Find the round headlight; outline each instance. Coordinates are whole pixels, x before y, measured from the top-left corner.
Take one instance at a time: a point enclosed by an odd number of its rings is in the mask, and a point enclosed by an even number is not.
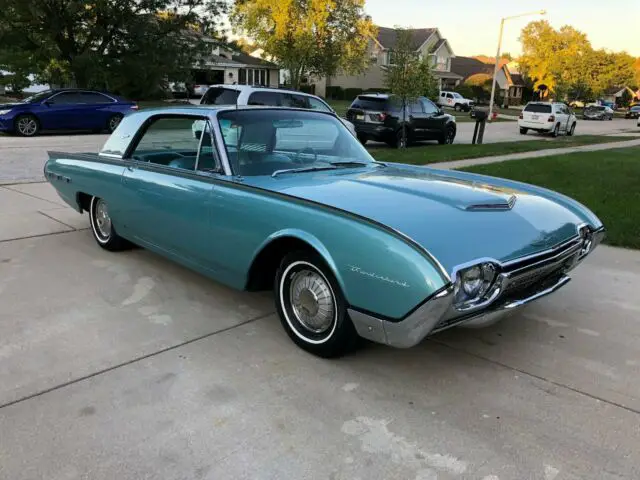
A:
[[[479,291],[482,286],[482,269],[478,266],[474,266],[462,272],[461,279],[462,286],[465,292],[468,297],[475,297]]]
[[[485,296],[495,281],[497,274],[496,267],[491,263],[482,263],[459,271],[455,281],[454,288],[455,302],[458,304],[467,304],[479,301]]]

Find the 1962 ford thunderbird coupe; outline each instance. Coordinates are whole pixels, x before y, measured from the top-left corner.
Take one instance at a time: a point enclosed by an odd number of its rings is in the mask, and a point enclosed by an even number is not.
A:
[[[114,252],[136,243],[235,288],[251,290],[273,289],[282,327],[299,347],[322,357],[338,356],[352,349],[358,336],[396,347],[412,347],[429,335],[457,325],[486,326],[512,311],[557,290],[569,281],[567,273],[585,258],[604,237],[604,227],[597,217],[580,203],[552,191],[517,182],[471,174],[375,161],[338,119],[328,114],[299,109],[248,107],[207,107],[150,109],[126,116],[98,154],[49,153],[44,174],[66,202],[79,211],[89,211],[92,233],[101,247]],[[203,127],[194,138],[192,127],[195,120]]]

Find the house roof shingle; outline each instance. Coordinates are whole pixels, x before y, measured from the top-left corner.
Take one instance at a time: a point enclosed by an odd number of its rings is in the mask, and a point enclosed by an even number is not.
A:
[[[488,57],[481,56],[479,57],[455,57],[451,59],[451,71],[461,76],[466,80],[471,76],[479,74],[493,75],[495,60]],[[519,86],[525,85],[521,74],[514,73],[509,75],[512,84]],[[504,67],[509,63],[508,60],[501,59],[498,66]]]
[[[397,38],[396,29],[385,27],[378,27],[377,41],[386,49],[392,49],[396,44]],[[406,29],[411,33],[412,39],[412,44],[413,48],[417,49],[437,30],[434,28],[424,28],[422,29]]]

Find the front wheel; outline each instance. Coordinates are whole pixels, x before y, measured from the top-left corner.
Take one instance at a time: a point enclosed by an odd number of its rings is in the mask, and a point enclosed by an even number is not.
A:
[[[276,306],[281,322],[288,335],[295,344],[304,350],[320,357],[329,358],[341,356],[353,350],[356,346],[357,334],[353,325],[347,314],[347,305],[339,286],[333,275],[319,255],[311,252],[300,251],[288,254],[283,259],[277,272],[274,285]]]
[[[37,118],[29,113],[24,115],[19,115],[15,120],[14,127],[17,134],[24,137],[31,137],[37,135],[40,129],[40,125]]]
[[[525,135],[528,133],[528,128],[521,127],[520,130],[520,134]]]
[[[576,125],[575,121],[570,128],[567,134],[569,136],[573,136],[575,132]]]
[[[451,126],[447,126],[442,134],[438,140],[438,143],[442,145],[447,144],[453,144],[455,137],[456,133],[455,129]]]
[[[556,124],[553,131],[552,130],[552,135],[554,138],[559,136],[559,124]]]
[[[89,210],[90,224],[95,239],[99,246],[108,251],[117,251],[127,249],[130,245],[128,242],[117,234],[111,218],[107,204],[103,199],[96,197],[92,197]]]

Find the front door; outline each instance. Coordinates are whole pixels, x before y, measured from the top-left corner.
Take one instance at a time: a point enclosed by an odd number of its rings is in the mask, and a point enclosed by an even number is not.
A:
[[[437,138],[442,134],[444,125],[446,122],[447,118],[438,107],[429,99],[422,97],[419,99],[422,104],[426,120],[425,121],[425,130],[426,138],[431,139]]]
[[[213,242],[211,238],[211,206],[213,195],[213,179],[220,165],[211,137],[206,118],[191,116],[164,116],[151,117],[144,133],[131,153],[127,155],[128,165],[123,175],[125,198],[124,224],[130,235],[143,244],[154,247],[209,269],[215,269]],[[192,127],[194,121],[206,122],[205,134],[193,136]]]
[[[78,107],[81,100],[79,92],[71,91],[57,94],[44,101],[38,114],[42,128],[45,130],[71,129],[78,128],[79,123],[82,118],[82,112],[78,112]]]

